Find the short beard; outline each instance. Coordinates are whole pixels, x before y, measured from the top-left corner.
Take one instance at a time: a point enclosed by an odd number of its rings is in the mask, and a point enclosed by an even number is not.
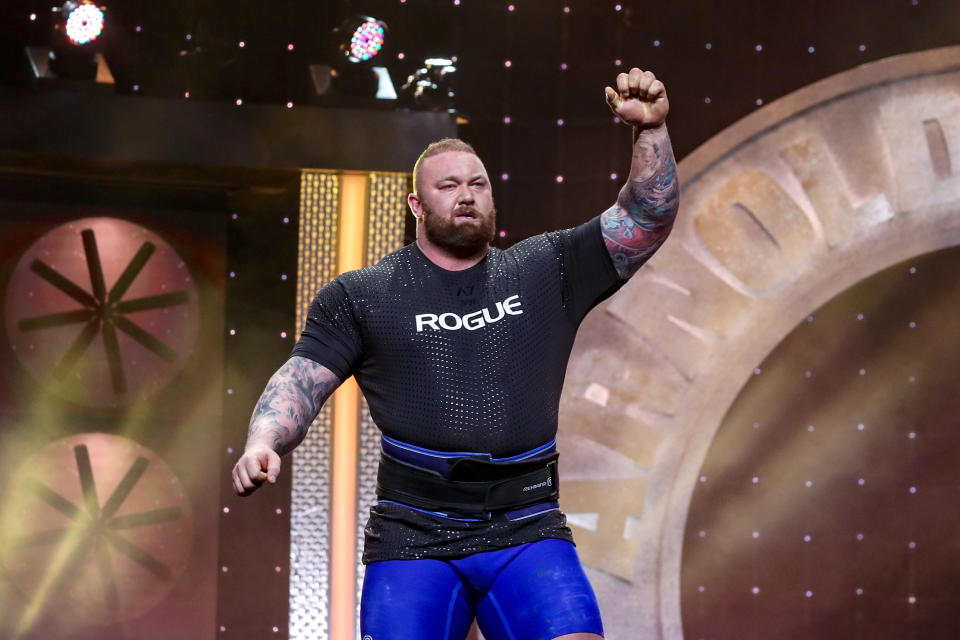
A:
[[[489,216],[480,218],[481,224],[458,226],[455,219],[451,219],[435,213],[423,202],[423,230],[431,243],[446,250],[451,254],[459,258],[468,258],[479,254],[493,241],[495,234],[496,211],[492,208]]]

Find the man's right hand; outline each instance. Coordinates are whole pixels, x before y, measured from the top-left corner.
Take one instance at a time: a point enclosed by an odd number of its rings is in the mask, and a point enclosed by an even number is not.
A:
[[[279,455],[269,446],[261,444],[255,444],[248,448],[234,466],[232,473],[233,487],[239,496],[249,496],[265,482],[275,484],[281,468],[281,460]]]
[[[305,357],[293,356],[270,378],[252,414],[244,453],[233,468],[232,477],[235,491],[241,496],[250,495],[265,482],[275,483],[281,469],[280,454],[289,453],[303,440],[310,424],[314,421],[322,405],[340,383],[340,379],[329,369]]]

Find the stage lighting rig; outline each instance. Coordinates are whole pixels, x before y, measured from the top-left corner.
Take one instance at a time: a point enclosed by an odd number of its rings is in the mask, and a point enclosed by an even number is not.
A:
[[[57,86],[70,85],[76,88],[87,88],[93,86],[113,89],[114,79],[103,55],[100,51],[102,40],[98,40],[104,32],[106,7],[97,5],[90,0],[67,0],[63,5],[51,8],[55,17],[50,47],[28,46],[26,51],[36,83]]]
[[[59,12],[63,16],[62,23],[57,24],[56,28],[62,30],[67,40],[74,45],[83,46],[97,39],[102,33],[105,22],[105,7],[99,7],[89,0],[67,0],[61,8],[54,8],[54,12]]]
[[[401,105],[410,108],[418,108],[428,110],[454,112],[454,104],[455,92],[453,85],[456,69],[451,59],[443,58],[429,58],[424,61],[423,65],[408,77],[406,82],[401,86],[399,93],[399,100]]]
[[[369,62],[379,54],[385,42],[387,27],[386,23],[371,17],[361,17],[348,20],[341,28],[341,33],[346,34],[352,26],[350,41],[341,44],[341,49],[349,62],[357,64]]]
[[[51,45],[51,55],[50,68],[58,77],[92,79],[96,74],[95,70],[100,64],[97,57],[102,48],[102,40],[97,41],[103,33],[105,22],[105,7],[98,6],[90,0],[66,0],[62,6],[52,8],[58,19],[54,21],[54,36]]]
[[[321,102],[368,101],[372,99],[395,100],[397,96],[387,68],[376,64],[376,59],[382,59],[388,38],[388,27],[385,22],[369,16],[356,15],[347,19],[332,31],[334,51],[330,64],[316,64],[310,66],[310,72],[316,94],[321,98]]]

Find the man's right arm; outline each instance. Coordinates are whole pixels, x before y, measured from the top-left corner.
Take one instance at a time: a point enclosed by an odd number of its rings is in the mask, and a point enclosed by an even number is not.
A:
[[[292,451],[303,439],[323,404],[342,381],[329,369],[307,358],[296,356],[289,359],[270,379],[254,410],[250,421],[245,451],[234,467],[232,475],[235,491],[242,496],[249,495],[265,482],[275,483],[280,470],[280,456]]]

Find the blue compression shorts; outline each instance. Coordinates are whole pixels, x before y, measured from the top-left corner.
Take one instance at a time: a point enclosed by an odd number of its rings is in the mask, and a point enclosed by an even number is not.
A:
[[[475,616],[485,640],[549,640],[569,633],[586,632],[602,635],[602,625],[596,597],[584,572],[573,544],[565,540],[548,539],[452,560],[394,560],[372,563],[366,567],[361,603],[361,632],[363,640],[464,640]]]

